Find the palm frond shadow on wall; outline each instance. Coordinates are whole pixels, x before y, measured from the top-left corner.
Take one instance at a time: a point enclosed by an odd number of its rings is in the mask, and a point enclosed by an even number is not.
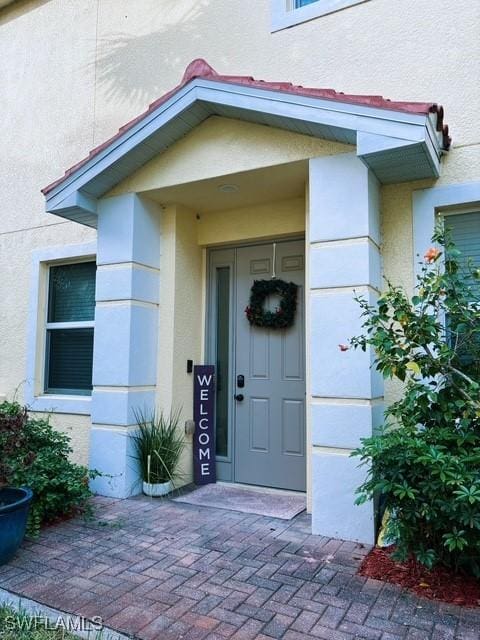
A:
[[[202,56],[205,49],[203,43],[209,27],[208,21],[212,15],[212,11],[206,11],[213,0],[182,0],[174,3],[166,2],[159,2],[159,7],[153,16],[145,15],[144,34],[133,36],[127,33],[113,33],[101,36],[98,42],[95,64],[97,84],[107,102],[122,100],[135,101],[142,107],[154,100],[180,81],[186,65],[192,59]],[[150,32],[152,23],[159,23],[159,27]],[[178,42],[182,43],[182,56],[179,55]]]

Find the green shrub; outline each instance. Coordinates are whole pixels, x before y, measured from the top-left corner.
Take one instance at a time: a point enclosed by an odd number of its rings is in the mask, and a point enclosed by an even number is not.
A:
[[[25,486],[32,489],[34,497],[30,511],[27,532],[31,535],[37,535],[42,524],[64,516],[68,516],[78,512],[89,512],[88,500],[91,495],[88,484],[90,478],[96,477],[98,473],[73,463],[69,459],[71,449],[68,436],[53,429],[47,419],[37,419],[28,415],[27,410],[16,403],[3,402],[0,406],[0,485]]]
[[[480,577],[480,339],[479,270],[465,261],[443,232],[438,231],[433,238],[439,247],[428,250],[418,279],[416,294],[410,299],[400,288],[389,285],[374,307],[359,299],[362,308],[365,334],[351,340],[352,347],[366,349],[367,345],[374,347],[376,368],[387,378],[397,378],[405,383],[402,397],[387,409],[385,426],[372,437],[362,440],[362,446],[353,453],[369,466],[368,478],[359,489],[358,504],[376,496],[392,515],[387,533],[398,541],[395,557],[404,560],[412,554],[429,568],[439,562],[457,569],[462,568]]]

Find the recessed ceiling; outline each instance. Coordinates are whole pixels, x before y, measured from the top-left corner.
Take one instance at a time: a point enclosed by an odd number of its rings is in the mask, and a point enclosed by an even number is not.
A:
[[[150,197],[163,205],[174,204],[180,204],[190,208],[199,213],[204,213],[210,211],[219,211],[242,208],[254,205],[304,196],[308,169],[307,161],[300,161],[292,163],[283,164],[251,171],[232,174],[218,178],[198,181],[176,186],[144,192]],[[225,191],[220,188],[227,184],[235,185],[239,189],[232,191]]]

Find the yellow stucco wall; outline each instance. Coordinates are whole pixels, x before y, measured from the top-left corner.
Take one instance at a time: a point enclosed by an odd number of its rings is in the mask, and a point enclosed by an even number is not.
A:
[[[176,207],[176,227],[174,301],[173,312],[174,318],[172,380],[171,398],[173,407],[182,409],[182,427],[186,419],[192,419],[193,376],[185,371],[188,358],[197,363],[201,362],[201,355],[203,328],[202,270],[202,250],[197,243],[196,224],[196,217],[194,212],[183,207]],[[186,481],[191,481],[192,465],[191,438],[187,438],[189,444],[184,453],[181,466]],[[159,362],[162,362],[162,349],[159,353]]]
[[[454,134],[459,145],[479,140],[476,119],[478,89],[472,81],[478,74],[478,3],[467,0],[456,0],[453,20],[451,0],[438,0],[434,6],[425,0],[403,0],[401,10],[393,10],[391,0],[373,0],[273,34],[270,30],[270,0],[177,0],[135,0],[99,0],[96,109],[99,116],[95,134],[99,143],[122,122],[138,114],[144,105],[177,84],[186,65],[194,58],[203,57],[221,73],[251,75],[263,79],[284,80],[307,86],[331,87],[349,93],[382,94],[393,99],[408,100],[437,100],[445,105],[448,121],[455,124]],[[459,21],[462,25],[460,39],[458,31]],[[57,6],[66,0],[56,1]]]
[[[64,414],[59,414],[51,413],[49,417],[50,422],[55,429],[68,435],[70,439],[72,448],[71,459],[78,464],[88,465],[90,442],[90,420],[87,416]],[[36,417],[45,417],[45,413],[33,413],[32,415]]]
[[[32,252],[38,249],[68,244],[79,244],[94,239],[96,234],[93,230],[70,223],[55,223],[38,228],[33,228],[18,232],[0,233],[0,394],[4,394],[9,401],[15,397],[22,403],[24,397],[27,363],[27,334],[31,288],[32,262]],[[76,462],[87,463],[88,456],[90,420],[89,416],[59,414],[51,416],[52,422],[59,430],[68,432],[71,437],[74,450],[72,457]]]
[[[248,122],[218,117],[210,117],[172,147],[148,163],[114,188],[108,195],[115,195],[127,192],[140,192],[163,188],[245,171],[250,171],[264,167],[297,161],[312,157],[344,152],[349,152],[353,149],[348,145],[332,142]]]
[[[478,124],[480,42],[478,36],[480,5],[470,0],[456,0],[454,21],[451,0],[425,1],[403,0],[401,10],[392,7],[391,0],[372,0],[274,34],[270,32],[270,0],[199,0],[50,0],[24,0],[0,10],[0,75],[2,90],[2,117],[0,121],[0,184],[2,195],[0,218],[0,392],[11,396],[25,378],[29,283],[32,251],[41,247],[85,242],[95,238],[95,231],[45,214],[40,188],[52,180],[180,80],[185,67],[193,58],[204,57],[222,73],[252,75],[263,79],[291,81],[306,86],[332,87],[350,93],[382,94],[393,99],[442,102],[453,138],[453,149],[443,163],[441,184],[480,180],[480,136]],[[145,189],[201,178],[248,168],[345,150],[310,138],[241,123],[236,125],[212,119],[136,176]],[[194,250],[194,266],[184,252],[195,245],[239,240],[246,231],[239,227],[238,216],[247,223],[249,236],[259,232],[252,227],[259,213],[246,210],[203,214],[198,222],[184,212],[192,224],[183,225],[168,208],[164,215],[162,261],[164,273],[201,265],[201,252]],[[409,287],[413,278],[411,191],[431,183],[419,183],[382,187],[383,251],[386,276]],[[174,348],[186,353],[199,348],[173,338],[190,321],[180,311],[177,326],[163,314],[160,343],[168,353],[168,360],[160,360],[159,401],[166,402],[184,363],[174,364]],[[286,232],[300,227],[299,204],[262,205],[262,233],[275,235],[280,226]],[[55,416],[59,428],[72,428],[78,459],[86,460],[88,417]],[[185,299],[173,280],[162,284],[161,311]],[[178,381],[179,400],[188,396],[187,381]],[[213,134],[223,136],[222,149]],[[387,386],[387,400],[395,392]],[[121,188],[134,188],[133,180]],[[277,217],[268,218],[273,208]]]
[[[264,238],[271,238],[296,235],[305,231],[305,203],[302,197],[289,200],[269,203],[245,208],[201,214],[198,223],[198,243],[205,246],[211,246]]]
[[[23,400],[27,350],[27,326],[33,251],[47,247],[88,242],[96,237],[95,231],[46,214],[40,188],[49,182],[53,171],[60,174],[67,165],[76,161],[93,142],[94,67],[92,63],[96,43],[92,37],[96,24],[95,1],[46,3],[40,1],[16,3],[0,11],[0,69],[2,116],[0,120],[0,187],[3,194],[0,215],[0,391],[11,400],[18,386],[17,399]],[[74,452],[72,458],[77,462],[85,464],[88,460],[90,420],[88,416],[59,414],[50,416],[54,426],[70,435]]]

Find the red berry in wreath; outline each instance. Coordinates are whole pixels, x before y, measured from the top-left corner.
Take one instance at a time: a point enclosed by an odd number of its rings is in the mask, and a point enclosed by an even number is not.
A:
[[[249,305],[246,307],[245,312],[248,320],[252,326],[276,329],[279,328],[287,328],[293,325],[296,311],[298,286],[292,282],[287,282],[276,278],[269,280],[255,280],[251,289]],[[265,309],[264,305],[267,297],[271,295],[278,295],[280,298],[280,303],[274,312]]]

